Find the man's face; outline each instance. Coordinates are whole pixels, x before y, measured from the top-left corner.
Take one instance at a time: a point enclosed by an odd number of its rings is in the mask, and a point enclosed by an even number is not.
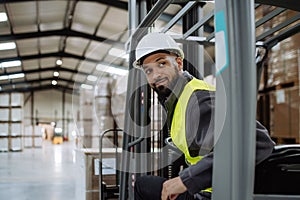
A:
[[[158,53],[148,56],[144,61],[142,67],[143,70],[146,75],[148,82],[153,89],[160,95],[167,97],[170,93],[172,89],[172,88],[176,83],[178,77],[181,72],[182,66],[182,61],[179,57],[165,53]]]

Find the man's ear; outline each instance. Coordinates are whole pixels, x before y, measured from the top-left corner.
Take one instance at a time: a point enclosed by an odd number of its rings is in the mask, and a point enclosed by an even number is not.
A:
[[[176,62],[178,66],[179,71],[182,71],[183,69],[183,61],[181,57],[177,57],[176,60]]]

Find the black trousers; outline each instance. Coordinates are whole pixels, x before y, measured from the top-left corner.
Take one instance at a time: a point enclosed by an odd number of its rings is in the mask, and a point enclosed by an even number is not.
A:
[[[136,179],[134,189],[134,194],[135,200],[161,200],[161,196],[162,186],[163,182],[167,180],[167,179],[161,177],[155,176],[143,176]],[[195,195],[198,197],[195,197],[187,192],[185,192],[178,196],[176,200],[196,200],[194,199],[201,200],[210,200],[210,194],[206,195],[199,194]]]

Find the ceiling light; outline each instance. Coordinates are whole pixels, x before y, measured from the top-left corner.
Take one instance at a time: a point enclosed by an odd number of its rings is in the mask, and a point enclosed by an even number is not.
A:
[[[0,22],[8,21],[6,20],[8,19],[6,13],[2,12],[0,12]]]
[[[99,64],[96,66],[96,70],[112,74],[121,75],[123,76],[127,74],[128,72],[128,70],[114,67],[109,66],[101,64]]]
[[[51,84],[52,82],[52,85],[57,85],[57,81],[56,80],[52,80]]]
[[[13,61],[4,62],[0,63],[0,67],[6,68],[10,67],[14,67],[19,66],[21,65],[21,61],[17,60]]]
[[[98,77],[97,79],[97,76],[89,75],[87,76],[87,80],[95,82],[93,81],[97,81]]]
[[[112,67],[109,67],[108,71],[113,74],[122,75],[126,75],[128,72],[128,70],[120,69]]]
[[[15,49],[16,47],[16,46],[15,42],[9,42],[5,43],[0,43],[0,50],[4,50]]]
[[[8,75],[2,75],[1,77],[0,75],[0,80],[7,80],[8,79]]]
[[[93,89],[93,86],[91,85],[85,84],[81,84],[81,87],[84,89],[88,89],[89,90]]]
[[[59,72],[55,71],[54,73],[53,71],[53,76],[56,77],[60,76],[59,75]]]
[[[60,59],[56,61],[57,66],[58,65],[62,65],[62,59],[61,61]]]
[[[0,80],[6,80],[11,79],[22,78],[26,75],[23,73],[18,73],[18,74],[4,75],[0,76]]]
[[[10,79],[22,78],[26,75],[23,73],[19,73],[17,74],[13,74],[8,76],[9,80]]]
[[[111,48],[108,53],[110,53],[108,54],[116,57],[119,57],[127,59],[128,58],[129,60],[129,54],[126,54],[126,51],[122,49],[115,48]]]

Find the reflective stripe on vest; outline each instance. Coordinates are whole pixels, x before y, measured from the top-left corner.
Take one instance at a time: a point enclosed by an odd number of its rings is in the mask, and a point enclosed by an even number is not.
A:
[[[184,154],[185,155],[185,159],[191,164],[195,164],[202,159],[202,156],[191,157],[188,148],[186,137],[186,111],[189,99],[194,91],[199,90],[215,91],[214,87],[201,80],[195,79],[195,78],[188,82],[178,100],[177,104],[176,104],[173,116],[172,121],[170,134],[173,142]],[[211,188],[207,189],[202,191],[211,192]]]

